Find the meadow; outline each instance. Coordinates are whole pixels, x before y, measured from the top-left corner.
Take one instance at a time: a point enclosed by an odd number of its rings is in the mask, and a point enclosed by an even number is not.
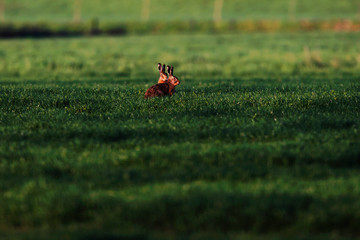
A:
[[[172,35],[46,39],[0,40],[0,239],[290,239],[358,239],[360,219],[360,161],[360,50],[359,33],[256,33],[220,35]],[[157,62],[175,65],[175,74],[181,81],[174,96],[170,98],[143,99],[146,89],[157,81]]]
[[[1,0],[0,5],[0,38],[32,38],[90,36],[148,35],[180,34],[188,33],[219,34],[265,32],[307,32],[311,31],[324,32],[360,32],[360,8],[357,0],[345,0],[339,1],[319,0],[315,2],[310,0],[275,0],[271,1],[229,0],[224,1],[214,0],[188,1],[175,0],[171,1],[161,0],[134,0],[130,1],[106,0],[63,0],[51,1]],[[217,6],[219,2],[223,2],[222,7]]]
[[[275,20],[288,20],[290,11],[290,18],[319,20],[320,19],[354,19],[359,18],[360,11],[357,0],[343,0],[339,1],[319,0],[314,1],[308,0],[303,0],[299,1],[289,0],[256,1],[246,0],[239,1],[235,0],[225,0],[223,8],[223,20],[230,20],[236,19],[241,20],[249,20],[247,19],[260,20],[268,19]],[[5,12],[4,17],[6,21],[52,21],[57,22],[72,21],[74,8],[74,0],[59,0],[50,2],[45,0],[30,1],[24,0],[4,0],[5,4]],[[168,1],[164,0],[151,0],[150,7],[149,21],[161,21],[194,20],[204,21],[213,19],[214,0],[185,1],[177,0]],[[115,0],[88,0],[82,2],[81,19],[87,21],[97,17],[100,21],[120,22],[129,21],[137,21],[141,20],[142,0],[121,1]]]

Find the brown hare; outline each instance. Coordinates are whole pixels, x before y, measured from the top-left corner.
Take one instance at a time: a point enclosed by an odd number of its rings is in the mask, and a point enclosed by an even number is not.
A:
[[[172,96],[175,90],[175,86],[176,86],[180,84],[180,82],[177,77],[173,76],[173,71],[174,67],[167,66],[167,70],[169,74],[168,80],[163,83],[159,83],[150,87],[146,92],[144,97],[147,98],[157,97],[168,96]],[[162,71],[164,71],[165,65],[164,65],[162,69]],[[162,64],[158,65],[161,66],[161,65]]]
[[[165,72],[165,63],[162,67],[160,62],[159,64],[158,62],[158,68],[160,75],[158,82],[159,83],[163,83],[167,82],[168,78],[167,74]]]
[[[176,86],[180,84],[180,83],[179,79],[175,76],[173,75],[173,71],[174,67],[172,65],[170,69],[170,66],[167,66],[167,71],[169,75],[168,80],[170,82],[174,82],[172,83]]]

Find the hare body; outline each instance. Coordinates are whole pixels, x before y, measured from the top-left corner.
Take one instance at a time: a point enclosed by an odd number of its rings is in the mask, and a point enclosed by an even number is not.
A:
[[[145,98],[159,97],[166,96],[172,96],[173,93],[175,89],[175,86],[172,84],[168,82],[166,83],[159,83],[150,87],[146,92],[145,94]]]
[[[144,97],[146,98],[159,97],[168,96],[172,96],[175,91],[175,86],[179,85],[180,81],[176,77],[172,75],[173,71],[173,67],[171,67],[167,66],[167,70],[169,74],[169,78],[166,79],[166,81],[160,82],[159,78],[159,83],[150,87],[146,92]],[[158,67],[158,68],[160,72],[160,79],[163,73],[164,74],[167,76],[165,72],[165,64],[161,69],[161,65],[159,62]]]

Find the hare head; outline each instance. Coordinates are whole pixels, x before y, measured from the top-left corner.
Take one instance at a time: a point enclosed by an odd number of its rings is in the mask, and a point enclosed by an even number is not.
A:
[[[171,66],[167,66],[167,71],[169,75],[168,80],[169,82],[175,86],[179,85],[180,83],[179,79],[175,76],[173,75],[173,71],[174,67],[173,66],[169,67]]]
[[[158,82],[159,83],[164,83],[168,81],[168,77],[165,71],[165,63],[162,67],[161,63],[158,63],[158,68],[160,75]]]

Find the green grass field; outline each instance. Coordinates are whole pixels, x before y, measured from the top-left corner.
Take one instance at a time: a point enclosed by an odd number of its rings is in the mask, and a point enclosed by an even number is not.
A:
[[[73,17],[74,0],[61,0],[53,1],[39,0],[35,1],[19,0],[5,0],[5,19],[9,21],[71,21]],[[170,1],[162,0],[151,0],[149,20],[159,21],[180,20],[212,20],[213,16],[214,0],[188,1],[174,0]],[[287,20],[289,16],[289,0],[256,1],[246,0],[239,1],[233,0],[225,0],[223,10],[223,20],[240,19],[268,19]],[[339,1],[323,0],[316,0],[315,2],[310,0],[297,0],[295,6],[294,11],[294,16],[298,19],[354,19],[359,17],[360,11],[357,0],[343,0]],[[84,0],[82,10],[82,19],[87,21],[93,18],[98,18],[102,21],[113,21],[117,22],[128,21],[139,21],[141,13],[142,0],[121,1],[113,0]]]
[[[0,40],[0,239],[275,239],[358,239],[360,219],[360,134],[360,50],[359,33],[288,33],[268,34],[263,33],[240,35],[178,35],[50,39]],[[147,88],[157,82],[156,62],[162,62],[175,65],[175,73],[182,81],[173,97],[144,100],[143,96]]]

